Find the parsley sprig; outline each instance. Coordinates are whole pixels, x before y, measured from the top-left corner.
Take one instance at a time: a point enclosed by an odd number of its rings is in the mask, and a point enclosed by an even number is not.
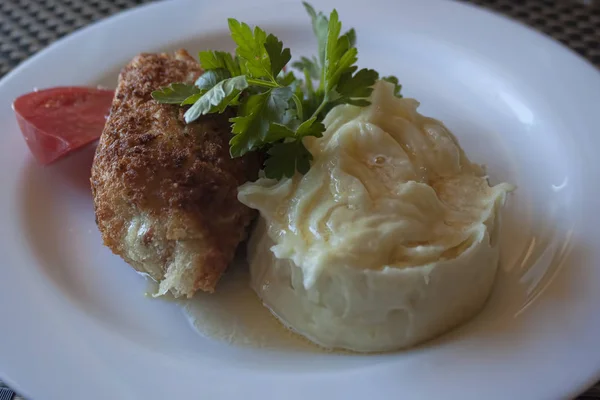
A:
[[[368,106],[374,83],[379,79],[379,74],[371,69],[359,69],[356,65],[358,55],[355,30],[351,29],[342,34],[342,26],[336,9],[327,17],[308,4],[303,3],[311,19],[318,46],[317,56],[301,58],[291,65],[302,73],[302,79],[298,78],[291,72],[285,72],[285,66],[291,61],[291,53],[276,36],[233,19],[228,19],[231,36],[237,46],[235,55],[220,51],[203,51],[199,53],[199,61],[205,72],[194,84],[174,83],[153,92],[152,97],[158,102],[168,104],[191,105],[184,114],[186,123],[191,123],[203,115],[223,112],[230,107],[237,108],[237,116],[231,118],[233,135],[230,141],[230,153],[232,157],[239,157],[249,152],[264,149],[269,156],[265,163],[265,173],[267,177],[277,179],[291,177],[297,172],[304,174],[309,170],[312,156],[303,143],[303,138],[308,136],[321,137],[325,129],[322,120],[330,109],[341,104]],[[398,97],[401,88],[396,77],[386,77],[382,78],[393,83]]]

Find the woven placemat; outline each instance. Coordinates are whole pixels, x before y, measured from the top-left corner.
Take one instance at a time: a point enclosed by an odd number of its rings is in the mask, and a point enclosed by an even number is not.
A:
[[[83,26],[121,11],[154,0],[0,0],[0,78],[25,59],[61,37]],[[600,1],[553,1],[531,0],[526,1],[508,0],[458,0],[468,3],[473,3],[516,19],[545,33],[560,41],[600,67]],[[600,400],[600,382],[577,399],[579,400]],[[10,390],[0,381],[0,400],[22,399]]]

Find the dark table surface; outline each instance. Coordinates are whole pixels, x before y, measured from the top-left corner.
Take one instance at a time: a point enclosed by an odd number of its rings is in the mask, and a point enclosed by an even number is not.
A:
[[[151,2],[154,0],[0,0],[0,78],[28,57],[65,35],[88,24],[137,5]],[[466,3],[476,4],[518,20],[558,40],[585,57],[600,68],[600,1],[570,0],[557,1],[529,0],[525,1],[509,0],[460,0]],[[600,382],[580,396],[579,400],[600,400]],[[14,394],[0,380],[0,400],[24,400],[19,396]],[[590,351],[600,351],[600,349],[590,349]]]

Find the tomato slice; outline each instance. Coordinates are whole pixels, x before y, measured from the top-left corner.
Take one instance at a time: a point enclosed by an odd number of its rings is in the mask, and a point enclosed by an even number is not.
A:
[[[30,150],[38,161],[43,164],[49,164],[70,153],[94,141],[100,137],[109,113],[114,94],[114,90],[109,90],[81,87],[57,87],[28,93],[19,97],[13,102],[13,108],[21,131]]]

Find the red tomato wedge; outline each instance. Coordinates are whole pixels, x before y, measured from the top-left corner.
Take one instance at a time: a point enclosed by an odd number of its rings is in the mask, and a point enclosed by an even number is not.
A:
[[[28,93],[19,97],[13,102],[13,108],[19,125],[28,147],[38,161],[43,164],[49,164],[99,138],[101,134],[111,107],[114,91],[101,89],[81,87],[57,87]]]

